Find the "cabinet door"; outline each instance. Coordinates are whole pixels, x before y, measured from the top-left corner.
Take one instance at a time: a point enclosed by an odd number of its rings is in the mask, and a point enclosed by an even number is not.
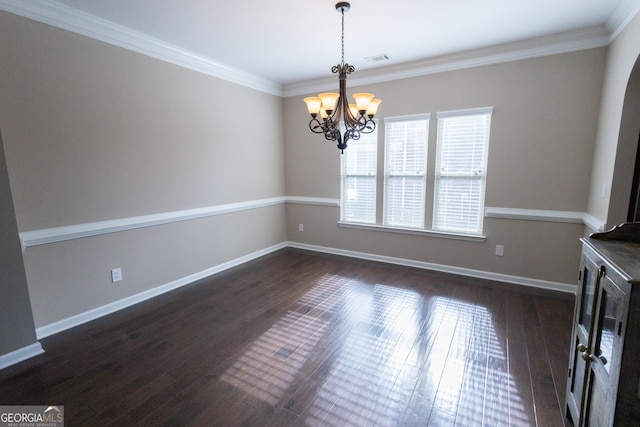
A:
[[[597,301],[596,321],[593,328],[594,338],[589,349],[588,357],[587,396],[584,406],[584,425],[591,426],[613,426],[613,420],[620,366],[623,335],[624,293],[606,276],[600,282]]]
[[[601,267],[594,261],[583,254],[579,286],[578,286],[573,329],[572,346],[570,352],[570,359],[569,376],[567,384],[566,402],[568,414],[576,425],[581,425],[587,380],[588,368],[588,351],[592,344],[592,336],[591,332],[595,322],[596,303],[601,273]]]

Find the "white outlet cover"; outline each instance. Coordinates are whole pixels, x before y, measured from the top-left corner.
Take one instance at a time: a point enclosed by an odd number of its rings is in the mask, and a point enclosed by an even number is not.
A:
[[[122,280],[122,272],[121,268],[117,268],[111,270],[112,283],[118,282]]]

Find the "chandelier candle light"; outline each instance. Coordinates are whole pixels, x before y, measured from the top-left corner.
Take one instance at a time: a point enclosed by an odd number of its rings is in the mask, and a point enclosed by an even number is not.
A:
[[[312,132],[324,134],[326,140],[337,141],[337,147],[343,152],[349,140],[359,140],[361,133],[367,134],[375,131],[375,123],[373,119],[381,100],[375,99],[373,94],[367,93],[354,93],[355,104],[349,104],[346,94],[346,83],[347,75],[355,71],[355,67],[344,62],[344,13],[350,9],[350,4],[346,2],[338,2],[335,6],[337,11],[342,14],[342,52],[341,63],[331,68],[333,73],[339,73],[339,93],[322,93],[315,97],[309,97],[304,99],[310,114],[312,118],[309,123],[309,127]],[[342,120],[345,130],[343,135],[339,127]]]

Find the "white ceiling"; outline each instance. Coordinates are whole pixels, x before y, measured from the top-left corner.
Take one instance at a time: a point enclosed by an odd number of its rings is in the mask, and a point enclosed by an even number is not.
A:
[[[283,86],[331,76],[330,68],[340,62],[340,14],[336,12],[334,0],[235,0],[231,1],[209,0],[55,0],[59,3],[119,25],[221,64],[235,68]],[[351,0],[351,10],[345,14],[345,61],[355,66],[356,71],[390,66],[510,43],[568,33],[584,33],[584,29],[612,36],[638,11],[639,0],[390,0]],[[370,64],[364,58],[387,53],[391,60]],[[54,3],[50,0],[39,0],[37,3]]]

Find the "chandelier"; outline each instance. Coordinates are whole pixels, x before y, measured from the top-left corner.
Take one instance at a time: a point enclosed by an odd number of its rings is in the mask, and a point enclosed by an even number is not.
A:
[[[315,97],[309,97],[304,99],[311,117],[309,127],[312,132],[324,135],[326,140],[337,141],[337,147],[343,152],[349,140],[358,140],[361,134],[367,134],[373,132],[376,126],[373,119],[381,100],[375,99],[373,94],[367,93],[353,93],[355,104],[349,104],[346,94],[346,83],[347,75],[352,73],[356,68],[344,62],[344,13],[350,9],[350,4],[346,2],[338,2],[335,6],[336,10],[342,14],[342,35],[341,40],[342,50],[341,63],[331,68],[331,72],[339,74],[339,93],[321,93]],[[341,120],[344,126],[344,135],[340,128]]]

